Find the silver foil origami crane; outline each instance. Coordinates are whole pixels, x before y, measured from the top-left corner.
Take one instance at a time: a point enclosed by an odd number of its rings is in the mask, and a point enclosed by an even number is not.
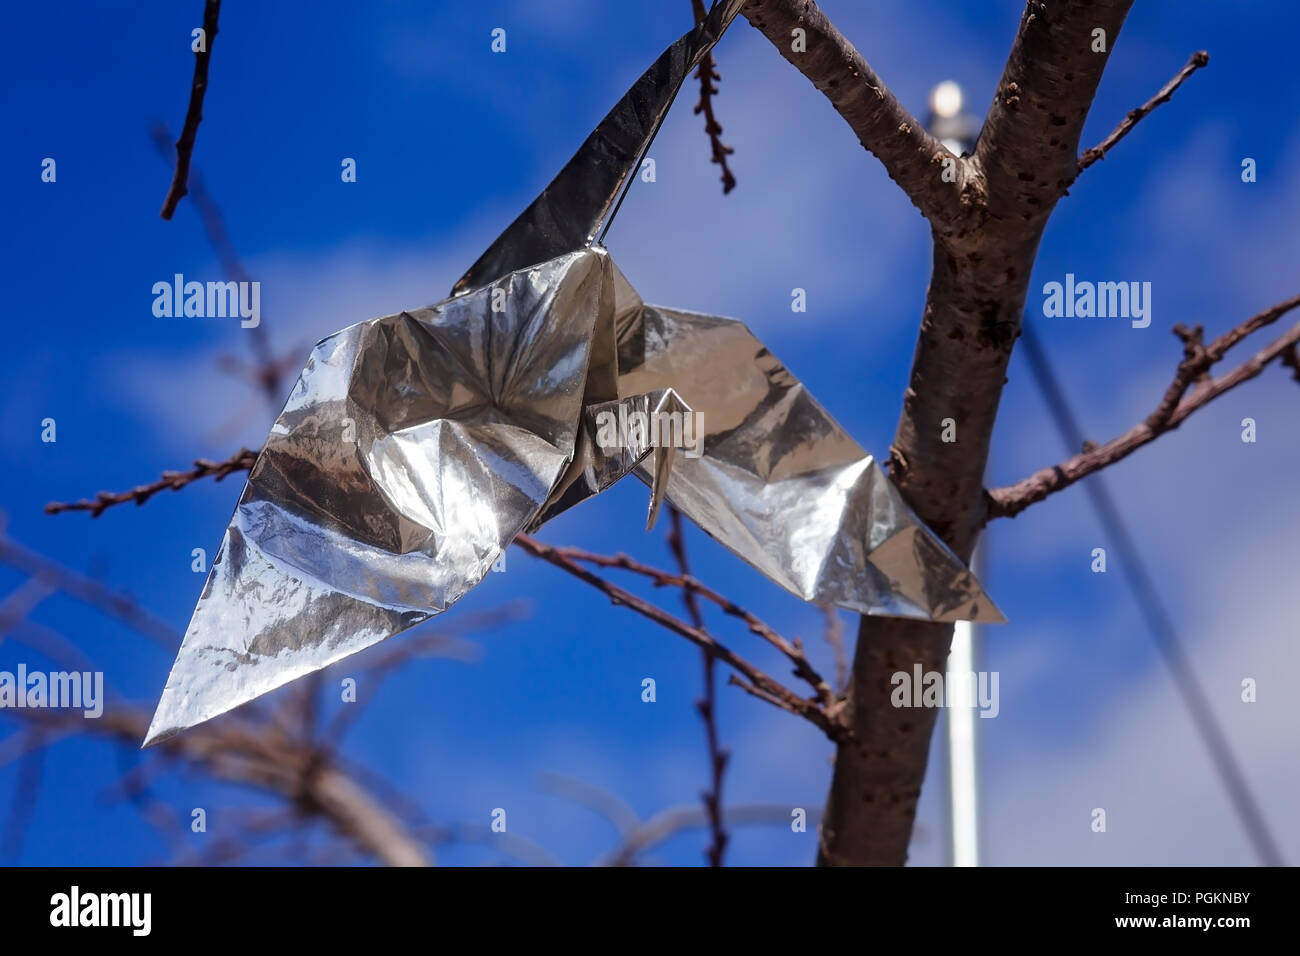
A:
[[[664,498],[769,579],[806,600],[867,614],[936,620],[1003,620],[968,570],[913,514],[876,462],[824,411],[800,382],[737,320],[644,304],[598,242],[683,81],[734,18],[744,0],[722,0],[701,24],[670,47],[609,113],[555,179],[436,305],[361,322],[318,343],[256,461],[216,556],[146,738],[146,747],[399,633],[445,610],[480,582],[514,538],[633,472],[651,486],[650,523]],[[702,455],[688,458],[634,430],[614,447],[598,442],[601,411],[700,413],[705,429]]]

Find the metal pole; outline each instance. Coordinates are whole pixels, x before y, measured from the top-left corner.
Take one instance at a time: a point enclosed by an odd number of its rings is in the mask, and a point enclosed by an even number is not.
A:
[[[947,719],[949,767],[950,828],[951,866],[979,866],[977,746],[978,709],[971,700],[968,706],[955,706],[948,708]],[[970,621],[956,622],[948,662],[948,672],[959,676],[975,672],[977,629]],[[970,569],[978,575],[976,564],[977,552]]]

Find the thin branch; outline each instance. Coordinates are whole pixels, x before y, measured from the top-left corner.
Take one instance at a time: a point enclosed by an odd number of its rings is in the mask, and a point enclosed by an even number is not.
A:
[[[569,549],[586,560],[619,561],[619,565],[662,579],[662,583],[690,587],[705,598],[719,604],[727,613],[745,620],[753,632],[765,638],[795,663],[795,672],[818,689],[818,700],[803,699],[715,640],[710,634],[677,618],[579,566],[568,554],[521,534],[514,540],[530,553],[560,567],[604,592],[613,603],[629,607],[699,646],[712,649],[716,656],[747,677],[751,686],[765,695],[763,699],[780,700],[784,708],[813,722],[833,740],[839,740],[845,732],[840,706],[829,686],[807,660],[799,640],[786,641],[758,618],[692,579],[652,569],[624,557],[614,559]],[[200,478],[214,473],[219,479],[233,472],[252,468],[257,454],[244,449],[222,463],[198,459],[194,472],[167,472],[161,481],[120,493],[98,493],[96,502],[84,501],[70,504],[51,503],[45,512],[88,511],[96,518],[106,507],[132,500],[142,503],[162,488],[177,490]]]
[[[496,832],[486,824],[457,824],[420,827],[416,832],[431,845],[470,844],[493,846],[508,856],[533,866],[548,867],[558,867],[564,864],[548,850],[532,839],[509,832]]]
[[[1194,53],[1180,71],[1153,97],[1141,106],[1130,111],[1122,122],[1103,140],[1097,145],[1087,150],[1079,157],[1076,177],[1097,161],[1105,158],[1107,152],[1127,136],[1138,123],[1160,105],[1169,101],[1176,90],[1194,73],[1208,64],[1209,56],[1207,51],[1202,50]]]
[[[139,752],[122,745],[115,749],[122,773],[116,786],[101,794],[101,800],[106,803],[119,799],[127,800],[148,824],[156,830],[168,845],[168,849],[173,859],[180,861],[189,853],[185,834],[186,828],[182,823],[177,808],[157,796],[151,782],[167,769],[166,761],[158,758],[142,760]]]
[[[978,179],[968,161],[955,157],[902,105],[856,49],[811,0],[750,0],[741,13],[833,104],[866,149],[875,155],[907,196],[938,229],[963,215],[961,198],[967,186]],[[942,177],[944,160],[954,161],[955,182],[945,182]],[[796,29],[802,31],[798,41],[793,33]]]
[[[192,470],[185,472],[165,471],[159,480],[121,492],[99,492],[94,500],[83,499],[73,503],[51,502],[43,510],[48,514],[57,514],[69,511],[88,511],[95,519],[109,507],[134,501],[138,505],[142,505],[154,495],[165,489],[176,491],[198,480],[211,477],[218,481],[235,472],[252,469],[258,453],[242,449],[222,462],[214,462],[207,459],[196,459]]]
[[[46,577],[37,574],[30,577],[0,602],[0,644],[10,631],[24,621],[37,605],[58,590]]]
[[[326,821],[337,834],[355,844],[361,851],[390,866],[420,865],[429,863],[429,853],[400,820],[348,774],[322,754],[262,725],[234,715],[227,715],[220,721],[194,728],[187,733],[157,744],[159,756],[196,766],[214,778],[269,791],[291,802],[302,813]],[[126,705],[107,708],[98,720],[86,721],[80,716],[33,710],[14,711],[14,715],[32,726],[45,727],[58,731],[70,726],[135,750],[150,724],[151,711]]]
[[[818,701],[802,698],[723,645],[705,630],[693,626],[589,571],[560,550],[537,541],[525,534],[519,534],[514,541],[527,552],[559,567],[605,594],[613,604],[625,606],[704,649],[710,650],[720,659],[745,677],[757,695],[809,720],[833,740],[843,739],[845,731],[839,706],[823,707]]]
[[[689,575],[675,574],[645,564],[625,554],[607,555],[590,552],[577,547],[553,547],[554,551],[572,560],[602,567],[617,568],[636,573],[651,579],[656,586],[674,586],[689,590],[696,595],[715,604],[727,614],[743,621],[751,632],[765,640],[789,659],[794,665],[794,673],[815,689],[820,701],[827,707],[833,707],[837,700],[834,690],[808,659],[798,638],[788,641],[758,617]]]
[[[204,187],[197,166],[190,176],[189,192],[198,212],[205,235],[221,263],[223,271],[231,281],[252,281],[252,277],[244,267],[226,228],[219,208]],[[157,150],[165,158],[171,146],[170,130],[165,123],[156,123],[151,130],[151,136]]]
[[[424,812],[381,780],[375,797],[375,777],[300,728],[310,708],[301,694],[284,698],[301,711],[296,720],[267,725],[267,714],[252,710],[229,715],[160,744],[142,761],[136,747],[149,722],[149,712],[124,702],[107,709],[100,720],[88,722],[67,713],[23,710],[15,715],[25,726],[0,743],[0,766],[19,760],[20,783],[2,844],[11,854],[17,851],[14,840],[35,803],[41,755],[53,741],[78,734],[106,739],[117,745],[124,764],[118,782],[100,795],[103,800],[128,799],[168,842],[175,862],[210,865],[235,860],[256,844],[297,833],[303,838],[283,852],[305,851],[309,826],[321,822],[350,842],[350,849],[397,866],[432,862],[432,844],[468,840],[489,844],[528,862],[553,865],[559,861],[530,839],[492,833],[486,826],[434,827],[422,818]],[[222,835],[215,835],[198,855],[191,855],[177,809],[153,794],[153,781],[176,763],[186,764],[217,779],[258,788],[284,799],[284,805],[271,810],[229,810],[222,816]],[[682,821],[670,812],[645,823],[625,804],[588,786],[571,781],[564,790],[611,818],[632,856],[681,829],[700,826],[701,811]],[[454,650],[454,634],[419,635],[404,648],[377,655],[361,669],[374,674],[418,654]],[[27,553],[0,536],[0,557],[50,588],[62,584],[52,561]],[[524,602],[459,621],[459,630],[473,630],[519,616]],[[738,823],[785,821],[786,811],[740,808]],[[6,603],[11,609],[32,599],[22,586]],[[73,590],[85,592],[85,582],[69,570]],[[14,621],[19,632],[32,625],[23,619]],[[55,634],[57,644],[73,646]]]
[[[711,867],[721,867],[728,838],[723,822],[721,801],[724,776],[730,753],[719,745],[716,709],[715,657],[710,651],[704,650],[703,657],[705,695],[696,705],[705,726],[711,774],[711,786],[701,795],[710,822],[711,842],[707,854]],[[668,544],[683,577],[689,579],[690,567],[685,545],[682,517],[679,511],[670,504],[669,511],[671,521]],[[683,601],[694,626],[702,630],[704,623],[694,587],[688,585],[683,591]]]
[[[538,782],[541,789],[552,794],[568,799],[599,814],[612,824],[623,839],[627,839],[642,825],[641,819],[626,802],[611,792],[567,775],[549,772],[542,774]]]
[[[1179,322],[1171,330],[1184,344],[1184,356],[1177,368],[1173,379],[1155,410],[1145,419],[1145,423],[1155,431],[1166,424],[1191,385],[1204,380],[1212,363],[1203,341],[1204,327],[1198,323],[1193,329],[1188,329]]]
[[[254,707],[239,715],[231,715],[160,744],[155,754],[163,761],[182,761],[220,779],[268,790],[288,801],[300,814],[318,817],[368,855],[395,866],[429,862],[429,851],[412,838],[400,820],[343,770],[333,754],[268,725],[264,714]],[[151,711],[122,702],[107,685],[111,700],[98,719],[86,721],[80,713],[22,709],[12,713],[26,728],[0,743],[0,765],[42,749],[55,739],[80,733],[103,738],[128,749],[133,757],[150,723]],[[0,535],[0,562],[31,575],[32,579],[111,614],[174,652],[176,641],[173,630],[126,597]],[[14,636],[73,669],[95,670],[76,645],[52,630],[23,619],[12,622]],[[126,793],[156,825],[160,820],[143,771],[124,770]],[[33,796],[24,790],[24,803]]]
[[[722,128],[713,111],[712,98],[719,90],[713,81],[721,81],[712,52],[706,53],[695,74],[701,85],[700,98],[693,111],[696,115],[703,113],[706,121],[705,130],[709,137],[712,151],[711,162],[720,165],[722,172],[722,180],[724,196],[736,186],[736,180],[728,165],[727,156],[734,153],[734,149],[723,142],[721,138]],[[707,17],[703,0],[691,0],[696,24],[700,23]]]
[[[383,645],[371,659],[352,663],[352,673],[369,678],[365,697],[339,710],[320,735],[320,741],[327,746],[335,746],[368,705],[378,698],[377,690],[384,680],[396,669],[413,660],[435,657],[466,662],[474,660],[477,654],[477,646],[461,638],[461,634],[494,628],[527,617],[529,602],[517,600],[503,606],[461,618],[456,626],[407,635],[402,641]]]
[[[285,378],[301,368],[301,352],[306,349],[298,349],[277,359],[269,342],[266,322],[262,321],[248,330],[250,344],[256,364],[249,368],[233,356],[218,356],[218,365],[223,371],[241,378],[258,388],[264,399],[277,410],[284,399],[280,385]],[[189,193],[196,208],[206,237],[221,262],[223,272],[230,281],[252,282],[252,277],[245,268],[231,239],[219,206],[205,188],[198,168],[194,167],[190,173]],[[152,132],[155,145],[165,158],[170,143],[170,134],[165,124],[156,124]]]
[[[799,710],[795,707],[785,698],[776,696],[749,683],[732,673],[728,678],[728,684],[739,688],[754,697],[787,712],[798,716],[802,716]]]
[[[598,862],[597,866],[633,866],[639,857],[654,847],[685,831],[709,826],[709,818],[699,807],[692,805],[664,809],[631,833],[617,849]],[[725,812],[736,825],[769,825],[788,824],[791,819],[791,807],[757,805],[728,807]],[[820,814],[812,813],[814,825]]]
[[[1293,374],[1293,379],[1300,384],[1300,346],[1293,345],[1285,351],[1281,357],[1280,361],[1283,366],[1292,370]]]
[[[131,598],[104,585],[101,581],[70,569],[40,554],[29,550],[7,536],[0,535],[0,563],[20,570],[64,594],[92,606],[125,623],[134,630],[171,652],[176,649],[178,638],[173,628],[160,618],[143,608]],[[11,627],[21,623],[26,626],[27,622],[9,621]]]
[[[1263,311],[1220,337],[1206,347],[1200,347],[1198,333],[1182,329],[1188,352],[1155,412],[1145,420],[1104,445],[1090,446],[1081,453],[1058,465],[1043,469],[1015,484],[988,492],[988,519],[1015,516],[1031,505],[1091,474],[1118,462],[1163,434],[1176,428],[1193,413],[1229,390],[1257,376],[1273,361],[1283,360],[1300,342],[1300,324],[1230,372],[1213,379],[1204,378],[1204,373],[1231,347],[1251,332],[1275,321],[1282,315],[1300,306],[1300,295]],[[1199,378],[1202,382],[1192,389],[1191,382]]]
[[[0,741],[0,768],[24,758],[33,750],[47,748],[63,737],[75,735],[76,727],[70,722],[61,728],[51,729],[41,726],[29,726],[17,731]]]
[[[1102,476],[1098,474],[1082,485],[1106,536],[1125,557],[1125,580],[1146,621],[1152,640],[1169,668],[1181,697],[1227,791],[1230,800],[1264,865],[1282,866],[1280,851],[1238,760],[1214,713],[1158,588]],[[1032,324],[1026,324],[1021,345],[1045,402],[1069,451],[1085,445],[1083,433]]]
[[[203,25],[204,37],[204,49],[197,51],[189,103],[181,135],[176,142],[177,162],[171,183],[160,213],[163,220],[170,220],[179,202],[188,192],[188,175],[198,127],[202,119],[202,107],[207,90],[209,65],[214,42],[218,29],[218,18],[221,0],[206,0]]]
[[[14,788],[11,805],[0,839],[0,855],[17,863],[21,854],[29,826],[36,807],[36,801],[43,775],[47,748],[38,744],[26,750],[19,765],[18,779]]]

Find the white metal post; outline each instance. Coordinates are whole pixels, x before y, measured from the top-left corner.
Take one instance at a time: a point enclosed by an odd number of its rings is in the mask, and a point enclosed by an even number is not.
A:
[[[950,843],[953,866],[979,866],[977,783],[977,741],[978,709],[972,700],[969,706],[950,706],[947,713],[950,804]],[[956,622],[948,662],[948,673],[963,675],[975,672],[977,629],[971,622]],[[975,574],[975,560],[970,567]]]

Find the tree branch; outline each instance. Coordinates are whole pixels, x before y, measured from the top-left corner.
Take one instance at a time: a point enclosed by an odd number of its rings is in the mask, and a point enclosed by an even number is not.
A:
[[[346,732],[365,711],[366,707],[377,698],[380,686],[391,673],[414,660],[437,657],[468,662],[474,658],[475,646],[461,638],[460,634],[497,627],[526,617],[527,602],[515,601],[500,607],[460,618],[456,626],[407,635],[399,642],[384,646],[384,650],[370,658],[354,672],[367,677],[365,698],[337,711],[330,723],[322,731],[318,740],[325,745],[336,746]]]
[[[165,489],[176,491],[200,479],[212,477],[219,481],[234,472],[252,469],[258,453],[242,449],[223,462],[215,462],[205,459],[196,459],[192,470],[187,472],[165,471],[160,479],[151,483],[137,486],[124,492],[98,492],[94,501],[86,499],[71,503],[51,502],[43,508],[46,514],[57,514],[68,511],[88,511],[94,519],[98,517],[109,507],[133,501],[138,505],[142,505],[154,495]]]
[[[1078,171],[1078,143],[1083,124],[1132,0],[1029,0],[975,151],[976,159],[987,179],[991,210],[996,216],[1017,215],[1028,221],[1044,221]],[[1096,51],[1099,41],[1105,49]]]
[[[188,192],[188,175],[198,128],[202,118],[202,107],[207,90],[209,65],[215,38],[218,32],[218,18],[221,0],[206,0],[203,25],[204,37],[204,50],[197,51],[190,98],[181,135],[176,143],[177,165],[159,216],[170,221],[180,200]]]
[[[1282,365],[1293,371],[1293,379],[1300,384],[1300,346],[1293,345],[1284,352],[1280,360]]]
[[[1300,341],[1300,323],[1233,370],[1215,379],[1205,379],[1187,396],[1193,380],[1200,377],[1246,334],[1277,320],[1280,316],[1300,306],[1299,295],[1252,317],[1203,348],[1199,344],[1199,334],[1183,330],[1189,354],[1180,365],[1157,410],[1133,428],[1103,445],[1092,447],[1056,466],[1045,468],[1014,484],[988,492],[988,519],[1016,516],[1030,506],[1090,475],[1120,461],[1161,435],[1176,428],[1192,414],[1229,390],[1257,376],[1274,360],[1285,364],[1287,355]]]
[[[723,129],[713,113],[712,98],[719,90],[713,83],[721,80],[712,51],[705,54],[698,67],[695,75],[700,82],[700,97],[693,111],[696,115],[703,113],[705,120],[705,131],[709,138],[711,146],[711,162],[720,165],[722,172],[722,180],[724,196],[736,186],[736,179],[728,165],[727,158],[735,150],[722,141],[721,136]],[[696,24],[700,23],[707,17],[703,0],[691,0]]]
[[[1169,101],[1174,93],[1186,79],[1199,69],[1209,64],[1209,53],[1203,50],[1195,52],[1181,70],[1153,97],[1141,106],[1129,112],[1124,119],[1102,142],[1084,152],[1078,159],[1076,177],[1098,160],[1104,159],[1107,152],[1116,145],[1144,118],[1160,105]]]
[[[577,565],[571,555],[521,534],[514,541],[530,553],[564,569],[605,593],[614,604],[624,605],[696,644],[745,675],[753,686],[791,711],[811,721],[833,739],[840,739],[846,731],[839,716],[841,708],[828,684],[809,664],[799,641],[787,641],[756,617],[688,576],[673,575],[623,558],[608,558],[569,548],[572,553],[598,564],[608,562],[647,574],[661,583],[672,583],[687,588],[720,605],[729,614],[744,619],[752,631],[772,643],[795,664],[795,673],[812,683],[819,695],[812,700],[802,698],[715,640],[705,629],[690,625]],[[162,488],[179,489],[208,474],[221,478],[236,471],[250,469],[256,461],[257,453],[243,449],[221,464],[199,459],[193,472],[165,472],[161,481],[119,493],[99,492],[96,501],[85,500],[71,504],[50,503],[45,512],[55,514],[67,511],[89,511],[95,518],[109,506],[135,500],[141,504]]]
[[[121,621],[168,652],[174,653],[179,644],[176,633],[169,624],[140,606],[127,596],[111,589],[95,578],[79,573],[27,548],[0,531],[0,563],[14,568],[47,586],[95,608]],[[4,621],[6,628],[15,625],[19,621],[9,618]]]
[[[962,216],[931,219],[935,243],[931,279],[899,425],[890,450],[890,476],[913,511],[965,561],[969,561],[987,508],[983,480],[992,432],[1040,238],[1053,209],[1076,170],[1080,132],[1132,0],[1032,0],[1028,4],[973,156],[965,163],[974,188],[962,189]],[[822,864],[901,865],[906,859],[938,710],[890,706],[891,674],[944,669],[952,632],[951,625],[866,617],[860,620],[848,695],[848,720],[855,738],[839,745],[822,831],[819,859]],[[1094,30],[1105,31],[1105,52],[1092,52]],[[956,441],[944,441],[945,420],[955,423]]]
[[[722,816],[722,789],[725,770],[729,759],[729,752],[720,746],[718,735],[714,654],[706,650],[702,652],[704,677],[704,697],[697,701],[696,706],[705,726],[711,776],[710,788],[703,793],[703,802],[709,818],[712,841],[708,851],[710,866],[721,867],[728,839]],[[670,521],[669,546],[683,577],[688,578],[690,574],[689,560],[686,552],[681,513],[670,503],[669,508]],[[688,585],[683,591],[683,600],[693,625],[702,630],[705,626],[694,588]]]
[[[423,865],[429,862],[428,853],[406,828],[360,785],[322,756],[262,727],[230,716],[219,723],[202,726],[158,744],[160,755],[199,766],[215,778],[264,789],[286,798],[303,813],[319,816],[362,851],[389,865]],[[124,746],[137,748],[149,725],[150,713],[136,708],[115,705],[94,721],[33,710],[14,713],[31,726],[58,730],[73,722],[84,732],[111,739]]]
[[[978,184],[967,161],[954,157],[898,100],[854,47],[811,0],[750,0],[742,14],[828,99],[858,137],[860,144],[880,160],[888,174],[936,229],[963,216],[962,203],[968,187]],[[952,160],[955,183],[942,180],[943,160]],[[793,30],[804,30],[803,44],[796,44]]]
[[[641,818],[626,802],[613,793],[602,788],[570,776],[551,772],[542,773],[538,782],[541,789],[554,795],[566,798],[599,814],[611,823],[622,838],[626,838],[641,825]]]
[[[605,594],[613,604],[627,607],[706,650],[744,676],[751,687],[759,692],[759,696],[809,720],[833,740],[843,739],[845,732],[837,707],[825,707],[816,699],[802,698],[720,643],[704,629],[695,627],[604,579],[583,567],[561,550],[541,543],[521,532],[514,542],[529,553],[559,567]]]
[[[269,340],[267,316],[263,314],[262,321],[248,330],[250,347],[256,362],[250,368],[233,356],[218,356],[217,363],[222,370],[243,379],[260,390],[264,398],[277,411],[283,402],[281,383],[285,376],[294,374],[301,368],[302,358],[300,352],[306,351],[306,346],[278,358],[274,354]],[[227,278],[236,282],[252,282],[252,277],[245,268],[230,237],[219,205],[204,187],[198,168],[194,166],[189,173],[189,195],[197,211],[205,236],[217,255]],[[165,124],[156,124],[152,132],[155,146],[165,159],[169,147],[170,135]]]
[[[557,546],[552,549],[557,553],[574,561],[602,567],[623,569],[649,578],[657,586],[672,586],[679,587],[716,605],[725,613],[743,621],[751,632],[769,643],[790,660],[794,667],[794,673],[811,686],[824,706],[833,707],[838,698],[826,678],[819,673],[806,656],[801,640],[786,639],[758,617],[688,574],[674,574],[645,564],[625,554],[604,555],[569,546]]]
[[[684,830],[698,829],[709,825],[708,816],[695,806],[680,806],[663,810],[625,836],[624,842],[613,852],[596,864],[600,866],[629,866],[635,864],[638,858],[653,847],[666,841]],[[791,818],[791,808],[780,806],[760,806],[728,806],[726,813],[737,825],[788,824]]]

